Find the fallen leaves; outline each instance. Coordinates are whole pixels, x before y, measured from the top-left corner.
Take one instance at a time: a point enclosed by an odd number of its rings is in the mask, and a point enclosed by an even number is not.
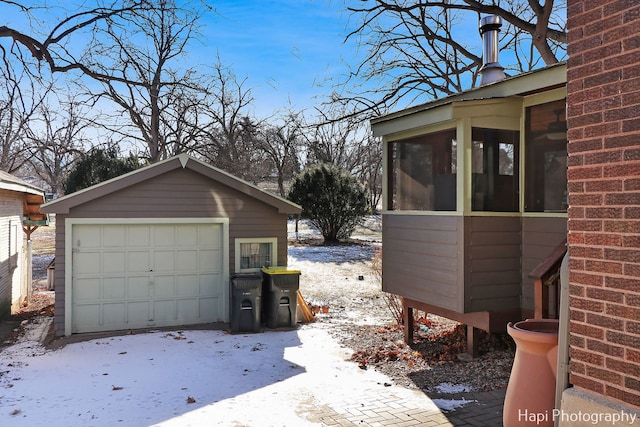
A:
[[[177,335],[173,333],[170,332],[164,335],[163,337],[168,338],[172,338],[179,341],[182,340],[186,340],[188,339],[184,336],[183,335],[184,332],[183,331],[179,331],[178,330]],[[189,343],[193,343],[193,341],[189,341]]]
[[[115,391],[123,390],[123,387],[119,386],[112,385],[112,390]]]
[[[186,403],[189,404],[191,404],[196,403],[196,399],[190,396],[186,399]]]
[[[366,369],[370,365],[375,365],[383,363],[400,361],[406,363],[410,366],[414,366],[418,360],[423,359],[423,355],[418,351],[414,351],[405,343],[401,340],[395,340],[391,337],[397,333],[401,326],[388,326],[378,327],[375,332],[375,336],[380,340],[381,344],[374,348],[357,351],[352,355],[351,360],[356,361],[361,369]],[[371,333],[367,331],[362,333]]]
[[[465,326],[460,324],[449,328],[437,328],[430,319],[419,318],[415,336],[420,345],[409,346],[404,341],[396,339],[398,332],[402,330],[402,325],[393,325],[377,327],[374,334],[380,344],[374,347],[359,350],[353,353],[351,360],[355,361],[361,369],[365,369],[369,366],[392,362],[404,362],[409,368],[420,364],[435,365],[459,361],[458,355],[466,351],[466,333]],[[498,344],[489,342],[487,346],[491,350]],[[363,334],[371,334],[370,330],[364,330]],[[485,342],[489,339],[485,337]]]
[[[492,390],[505,387],[510,372],[514,348],[512,341],[507,334],[490,334],[480,331],[479,342],[480,357],[470,360],[464,359],[466,348],[466,326],[437,316],[428,319],[424,318],[415,319],[414,342],[409,345],[404,342],[403,325],[369,326],[359,326],[349,329],[341,343],[354,350],[350,359],[361,369],[373,368],[388,375],[400,384],[416,386],[426,390],[444,381],[457,381],[472,384],[474,390]]]
[[[371,350],[361,350],[356,352],[352,355],[351,360],[356,361],[361,369],[367,369],[367,366],[371,364],[374,365],[389,362],[404,361],[412,366],[415,365],[415,359],[421,358],[423,356],[418,352],[407,352],[405,343],[390,342],[379,346]]]

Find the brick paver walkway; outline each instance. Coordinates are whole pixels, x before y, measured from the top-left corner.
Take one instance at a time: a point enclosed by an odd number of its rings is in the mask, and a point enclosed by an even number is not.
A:
[[[305,416],[309,421],[326,426],[422,426],[430,427],[447,426],[464,427],[469,426],[478,427],[482,426],[493,427],[502,427],[502,409],[504,397],[504,390],[478,393],[464,393],[453,395],[435,395],[430,397],[420,392],[395,387],[387,393],[374,393],[370,391],[356,398],[346,399],[340,399],[320,405],[313,406],[313,402],[309,402],[309,410],[305,412]],[[471,402],[451,411],[443,411],[437,408],[433,401],[434,399],[453,400],[467,400]]]

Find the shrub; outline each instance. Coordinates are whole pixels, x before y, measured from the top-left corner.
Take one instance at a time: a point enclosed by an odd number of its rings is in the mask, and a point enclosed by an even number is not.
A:
[[[84,155],[73,167],[64,185],[66,195],[119,176],[137,169],[142,166],[139,160],[136,156],[130,155],[126,158],[119,157],[119,151],[113,147],[104,148],[94,148]]]
[[[368,199],[367,192],[355,177],[329,164],[320,164],[308,168],[294,178],[288,194],[288,199],[302,206],[302,218],[308,219],[322,234],[326,243],[334,242],[350,237],[357,225],[361,224],[365,215],[369,214]]]

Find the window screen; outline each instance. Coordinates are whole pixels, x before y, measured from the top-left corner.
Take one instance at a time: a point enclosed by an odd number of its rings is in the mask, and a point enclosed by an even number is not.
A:
[[[518,175],[519,153],[519,132],[515,131],[480,128],[472,128],[472,211],[515,212],[519,210],[519,179]]]
[[[456,158],[457,150],[456,133],[454,129],[425,135],[405,140],[391,142],[389,146],[390,172],[388,177],[389,181],[388,210],[437,210],[452,211],[456,210]]]
[[[566,111],[566,100],[560,100],[554,102],[533,106],[526,109],[526,130],[525,179],[525,212],[567,212],[567,140],[565,115]]]

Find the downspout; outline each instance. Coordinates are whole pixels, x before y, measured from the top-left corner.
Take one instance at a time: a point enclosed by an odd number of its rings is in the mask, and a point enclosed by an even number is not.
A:
[[[560,269],[560,295],[558,345],[558,352],[557,371],[555,401],[555,408],[560,410],[563,391],[569,387],[569,265],[569,254],[568,250],[562,261]],[[559,418],[556,416],[555,425],[558,426]]]

